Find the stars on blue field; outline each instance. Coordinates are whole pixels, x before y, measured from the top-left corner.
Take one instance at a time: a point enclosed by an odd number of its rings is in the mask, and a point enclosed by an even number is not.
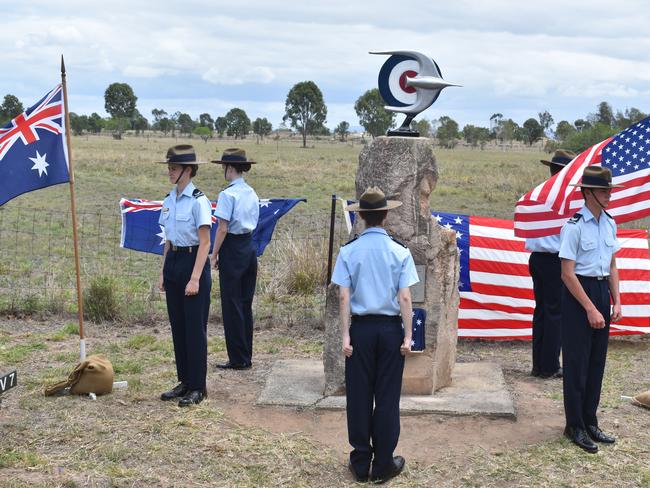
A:
[[[466,215],[438,212],[435,211],[431,213],[438,223],[447,229],[455,231],[460,261],[459,291],[471,291],[470,272],[469,262],[470,258],[469,248],[470,244],[470,217]]]

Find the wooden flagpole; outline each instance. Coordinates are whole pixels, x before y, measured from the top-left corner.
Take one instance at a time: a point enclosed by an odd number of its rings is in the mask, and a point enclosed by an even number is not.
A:
[[[74,186],[74,181],[73,160],[71,151],[70,128],[66,79],[66,74],[63,54],[61,57],[61,74],[63,95],[65,114],[65,129],[67,150],[69,175],[71,206],[75,263],[76,269],[76,285],[77,291],[78,313],[80,344],[80,361],[84,361],[86,357],[83,315],[83,303],[80,273],[80,260],[78,246],[77,219],[76,212],[76,204]]]

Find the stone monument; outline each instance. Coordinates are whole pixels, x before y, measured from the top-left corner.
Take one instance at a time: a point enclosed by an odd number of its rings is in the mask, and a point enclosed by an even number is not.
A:
[[[407,355],[402,388],[402,394],[431,395],[435,391],[450,384],[452,372],[455,363],[457,335],[459,259],[455,232],[439,226],[431,213],[429,198],[437,183],[438,172],[431,139],[416,137],[377,137],[360,154],[355,184],[357,199],[369,186],[378,186],[389,199],[402,201],[403,205],[389,212],[385,227],[388,232],[411,250],[421,282],[412,288],[413,306],[426,310],[426,348],[423,352]],[[328,290],[325,320],[325,345],[324,349],[325,395],[344,394],[344,357],[341,351],[341,338],[338,311],[338,287],[331,284]],[[358,218],[351,234],[361,233],[363,225]]]

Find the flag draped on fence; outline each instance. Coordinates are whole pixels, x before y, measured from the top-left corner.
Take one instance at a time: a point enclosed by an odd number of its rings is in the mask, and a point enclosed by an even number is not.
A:
[[[524,249],[524,239],[515,237],[512,221],[481,217],[434,212],[434,216],[440,225],[455,231],[460,255],[460,277],[459,281],[460,301],[458,325],[458,336],[469,338],[508,339],[531,339],[531,326],[535,302],[528,267],[529,252]],[[648,248],[648,232],[644,230],[630,230],[618,229],[618,238],[622,247],[617,254],[623,318],[617,323],[611,325],[610,335],[650,333],[650,258]]]
[[[539,237],[557,234],[566,220],[584,205],[579,189],[568,185],[578,183],[586,166],[595,164],[599,164],[612,170],[613,184],[620,184],[626,187],[613,190],[607,211],[614,217],[617,223],[629,222],[650,215],[650,116],[617,134],[591,147],[579,155],[560,172],[536,187],[521,198],[515,209],[515,235],[519,237]]]
[[[138,199],[120,199],[120,206],[122,221],[121,247],[148,253],[162,254],[165,240],[164,228],[158,222],[162,201],[157,201]],[[257,255],[261,256],[270,240],[277,221],[298,203],[307,201],[304,199],[262,199],[260,203],[260,209],[258,225],[253,233],[252,238],[257,248]],[[213,225],[211,231],[211,241],[213,243],[217,226]],[[212,202],[213,213],[217,202]],[[217,219],[213,215],[212,219],[214,225]]]
[[[65,139],[64,104],[62,86],[58,85],[37,103],[16,117],[0,129],[0,197],[0,206],[13,198],[24,193],[69,181],[68,157]]]

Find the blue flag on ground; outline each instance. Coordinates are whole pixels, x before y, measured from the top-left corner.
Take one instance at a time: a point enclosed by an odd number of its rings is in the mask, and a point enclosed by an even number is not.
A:
[[[16,117],[0,129],[0,206],[13,198],[24,193],[69,181],[68,158],[65,137],[64,105],[62,87],[58,85],[37,103]]]
[[[122,221],[121,247],[148,253],[162,254],[165,241],[164,228],[158,222],[162,202],[138,199],[120,199],[120,205]],[[258,226],[253,232],[252,238],[257,247],[257,256],[261,256],[272,237],[277,221],[299,202],[306,202],[306,199],[261,199]],[[211,243],[214,242],[215,235],[217,227],[216,223],[217,219],[212,215],[213,225],[211,229]],[[217,202],[212,202],[213,213]]]

